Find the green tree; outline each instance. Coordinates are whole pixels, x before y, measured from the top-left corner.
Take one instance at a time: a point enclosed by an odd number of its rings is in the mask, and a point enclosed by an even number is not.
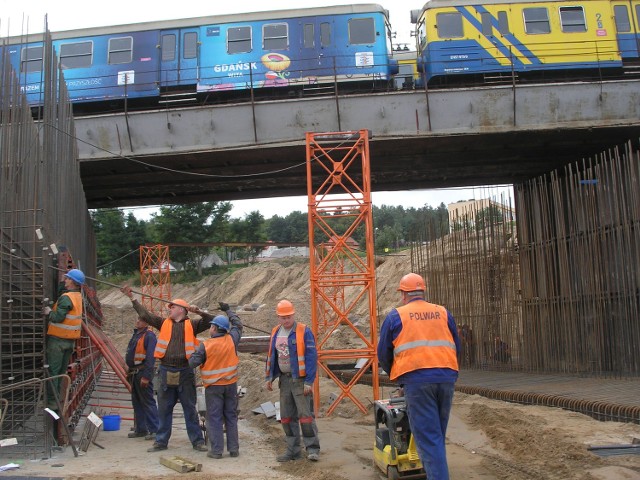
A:
[[[123,211],[116,209],[100,209],[91,213],[96,239],[97,260],[99,270],[105,275],[130,274],[138,269],[139,258],[136,253],[140,244],[145,243],[145,223],[137,221],[131,213],[126,220]]]
[[[476,215],[475,221],[475,225],[477,230],[481,230],[492,225],[503,222],[503,216],[501,210],[495,205],[491,205],[479,211]]]
[[[227,231],[226,227],[229,221],[229,213],[232,207],[231,202],[203,202],[194,204],[166,206],[161,207],[159,214],[153,215],[153,228],[154,240],[161,244],[182,243],[201,243],[223,241],[220,237],[222,232]],[[186,268],[195,268],[200,276],[202,274],[203,262],[211,251],[211,247],[193,246],[187,246],[180,248],[171,248],[170,255],[173,260],[183,263]]]

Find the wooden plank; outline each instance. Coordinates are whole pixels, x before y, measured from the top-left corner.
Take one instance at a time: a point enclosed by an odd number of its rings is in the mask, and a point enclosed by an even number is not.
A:
[[[177,456],[166,457],[160,456],[160,464],[169,468],[170,468],[179,473],[186,473],[191,471],[200,472],[202,469],[202,464],[198,463],[195,463],[191,460],[183,457]]]

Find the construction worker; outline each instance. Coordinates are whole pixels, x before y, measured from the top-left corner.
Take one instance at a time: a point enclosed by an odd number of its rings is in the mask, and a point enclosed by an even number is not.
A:
[[[83,309],[83,303],[81,289],[85,282],[85,275],[80,269],[71,269],[64,276],[64,289],[52,309],[46,305],[43,309],[43,313],[48,321],[46,344],[46,352],[49,374],[53,377],[66,373],[75,345],[76,339],[80,338],[81,332]],[[52,409],[57,410],[54,389],[57,393],[62,406],[66,399],[62,397],[60,390],[61,379],[57,378],[50,381],[48,392],[47,406]]]
[[[135,431],[128,433],[129,438],[145,437],[146,440],[154,439],[158,428],[158,410],[154,395],[153,381],[155,362],[154,354],[157,342],[156,336],[142,317],[136,319],[134,332],[129,342],[125,356],[125,361],[128,368],[128,375],[131,385],[131,395],[134,412]]]
[[[386,317],[381,328],[377,351],[379,363],[391,379],[403,387],[411,431],[417,446],[418,452],[429,480],[448,480],[449,476],[446,455],[445,438],[458,372],[457,353],[461,347],[454,318],[443,306],[429,303],[424,299],[426,289],[424,279],[418,274],[410,273],[401,278],[399,289],[403,305],[391,311]]]
[[[210,320],[210,338],[201,343],[189,360],[190,368],[201,367],[201,378],[205,388],[206,416],[207,428],[210,440],[210,450],[206,455],[211,458],[218,459],[222,458],[224,447],[224,431],[226,431],[227,449],[231,457],[238,457],[239,453],[237,381],[239,359],[237,353],[237,347],[242,335],[243,327],[240,318],[223,303],[221,307],[226,311],[227,315],[218,315],[214,317],[194,306],[192,311],[206,319]]]
[[[199,424],[196,403],[195,375],[193,369],[189,367],[188,360],[199,343],[196,337],[197,334],[209,329],[209,322],[204,319],[191,320],[188,316],[189,303],[182,299],[174,299],[169,304],[169,316],[165,319],[148,311],[134,298],[130,286],[125,286],[120,290],[131,299],[133,307],[141,318],[151,326],[161,331],[160,332],[154,354],[155,358],[160,360],[159,371],[160,384],[158,390],[158,402],[159,424],[154,444],[146,451],[151,452],[166,450],[172,431],[172,420],[174,408],[179,399],[183,410],[187,432],[194,450],[206,452],[208,450]]]
[[[302,439],[305,446],[308,460],[318,461],[320,448],[318,433],[313,410],[312,386],[316,378],[317,366],[317,353],[315,339],[310,329],[303,324],[295,322],[293,304],[287,300],[282,300],[277,304],[276,313],[280,323],[272,331],[266,366],[266,389],[272,392],[274,379],[279,378],[281,423],[284,431],[287,449],[284,454],[277,456],[277,461],[285,462],[302,458],[300,430],[302,432]]]

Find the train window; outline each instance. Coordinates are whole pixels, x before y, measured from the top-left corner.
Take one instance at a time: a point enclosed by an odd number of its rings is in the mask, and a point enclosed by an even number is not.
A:
[[[188,59],[197,58],[197,45],[198,37],[196,32],[186,32],[183,37],[183,58]]]
[[[349,44],[371,44],[375,43],[376,37],[375,23],[373,17],[367,18],[358,18],[349,20]]]
[[[543,7],[537,7],[533,8],[527,8],[523,9],[523,13],[525,26],[525,32],[528,34],[543,34],[550,33],[550,25],[547,8]]]
[[[439,38],[458,38],[463,37],[463,28],[462,17],[460,13],[454,12],[456,13],[438,13],[436,19],[436,26]]]
[[[493,17],[491,13],[487,12],[481,12],[482,34],[486,36],[490,36],[493,35],[493,30],[492,23]]]
[[[304,24],[303,29],[303,42],[304,48],[315,48],[315,33],[314,24]]]
[[[176,56],[176,34],[166,34],[162,35],[161,44],[161,61],[174,61]]]
[[[230,27],[227,31],[227,52],[230,54],[251,52],[252,46],[251,26],[245,26],[243,27]]]
[[[321,46],[323,47],[327,47],[331,45],[331,27],[329,23],[325,22],[324,22],[320,24],[320,38]]]
[[[283,50],[288,49],[288,24],[284,23],[280,23],[278,24],[269,24],[263,25],[263,48],[266,50]]]
[[[498,27],[499,31],[502,35],[506,35],[509,33],[509,29],[508,16],[506,11],[499,11],[498,14]]]
[[[614,5],[614,14],[617,32],[631,32],[631,24],[628,10],[626,5]]]
[[[560,7],[560,17],[562,29],[563,32],[583,32],[587,31],[585,17],[583,7],[579,6],[573,6],[569,7]]]
[[[42,70],[43,60],[43,49],[42,45],[37,47],[31,47],[23,48],[21,52],[21,72],[23,73],[38,72]]]
[[[92,65],[93,47],[93,41],[86,41],[88,42],[69,43],[60,45],[60,52],[59,50],[60,62],[63,69],[68,69],[88,67]]]
[[[120,38],[113,38],[109,39],[108,54],[108,64],[119,64],[130,63],[132,60],[132,51],[133,37],[122,37]]]

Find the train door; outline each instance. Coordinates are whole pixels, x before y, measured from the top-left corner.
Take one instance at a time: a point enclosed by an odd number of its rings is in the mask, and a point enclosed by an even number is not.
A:
[[[302,53],[301,57],[308,68],[308,76],[313,77],[332,75],[334,68],[334,33],[332,30],[333,24],[327,19],[321,19],[313,17],[304,18],[303,24]]]
[[[615,21],[618,46],[623,61],[638,61],[640,56],[640,1],[634,0],[628,0],[624,1],[613,1],[612,4]]]
[[[194,28],[163,30],[160,34],[160,83],[161,89],[167,89],[180,86],[189,85],[195,85],[199,77],[199,29]]]

